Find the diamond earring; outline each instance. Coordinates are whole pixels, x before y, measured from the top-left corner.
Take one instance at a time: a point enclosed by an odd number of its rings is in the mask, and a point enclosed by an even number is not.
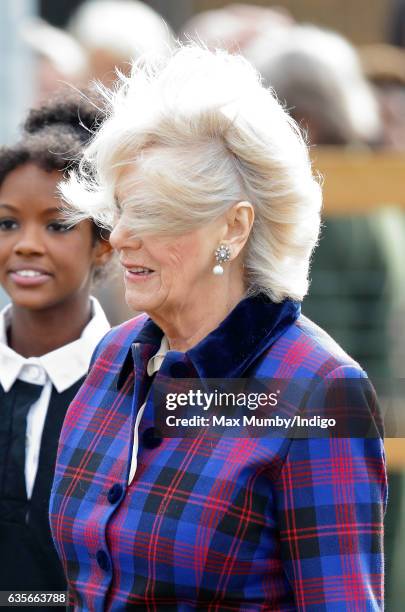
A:
[[[218,264],[213,267],[213,271],[214,275],[223,275],[224,269],[221,264],[230,260],[231,252],[230,248],[226,245],[220,244],[218,248],[215,251],[215,258]]]

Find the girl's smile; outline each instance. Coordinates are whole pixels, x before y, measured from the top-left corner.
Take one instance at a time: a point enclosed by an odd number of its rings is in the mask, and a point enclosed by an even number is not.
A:
[[[58,207],[60,203],[56,195],[57,186],[62,174],[56,170],[48,172],[32,163],[28,163],[14,169],[7,175],[0,188],[0,280],[15,306],[37,310],[46,309],[73,299],[82,293],[87,295],[92,269],[96,263],[97,251],[92,235],[91,223],[86,221],[72,227],[65,222]]]
[[[32,287],[40,285],[46,282],[51,279],[51,274],[43,270],[36,268],[26,266],[21,268],[17,267],[9,272],[10,277],[13,281],[16,284],[23,287]]]

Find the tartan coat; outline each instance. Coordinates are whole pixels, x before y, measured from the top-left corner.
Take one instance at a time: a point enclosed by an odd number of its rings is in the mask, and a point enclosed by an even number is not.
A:
[[[96,350],[88,377],[68,410],[62,431],[50,504],[50,522],[55,545],[67,576],[71,605],[75,610],[216,611],[367,611],[383,609],[383,518],[387,493],[382,437],[302,439],[265,436],[255,438],[209,437],[200,429],[193,438],[156,438],[149,398],[140,423],[137,471],[132,482],[128,485],[136,413],[148,394],[147,362],[160,346],[162,331],[144,314],[109,331]],[[278,305],[260,296],[242,300],[216,330],[187,352],[168,351],[152,385],[163,375],[173,378],[221,378],[256,377],[334,379],[365,377],[364,372],[329,336],[300,313],[299,305],[289,299]]]

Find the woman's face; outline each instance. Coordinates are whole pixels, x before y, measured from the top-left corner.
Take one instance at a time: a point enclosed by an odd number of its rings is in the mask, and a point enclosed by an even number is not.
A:
[[[209,301],[221,280],[212,274],[212,270],[215,263],[214,252],[218,245],[218,233],[220,226],[217,222],[175,237],[143,236],[137,239],[121,219],[115,227],[110,237],[111,244],[119,253],[120,261],[124,268],[124,274],[127,304],[135,311],[144,311],[151,315],[155,314],[164,315],[180,313],[184,308],[190,308],[199,300]]]
[[[50,308],[88,291],[93,266],[101,263],[102,257],[99,252],[105,248],[99,243],[94,244],[91,222],[85,221],[69,229],[59,210],[60,202],[56,195],[57,184],[61,179],[61,173],[55,170],[48,172],[29,162],[15,169],[8,174],[0,187],[0,281],[14,304],[25,308],[37,310]]]

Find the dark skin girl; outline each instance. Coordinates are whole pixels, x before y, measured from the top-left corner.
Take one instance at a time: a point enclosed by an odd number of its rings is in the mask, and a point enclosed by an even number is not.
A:
[[[105,264],[111,255],[111,248],[107,240],[94,239],[91,221],[84,221],[72,227],[64,221],[59,208],[61,203],[57,195],[57,185],[63,174],[58,170],[47,171],[30,161],[12,170],[5,178],[0,187],[0,282],[12,301],[11,326],[9,333],[9,346],[26,358],[45,354],[79,338],[82,331],[91,318],[89,295],[94,269]]]

